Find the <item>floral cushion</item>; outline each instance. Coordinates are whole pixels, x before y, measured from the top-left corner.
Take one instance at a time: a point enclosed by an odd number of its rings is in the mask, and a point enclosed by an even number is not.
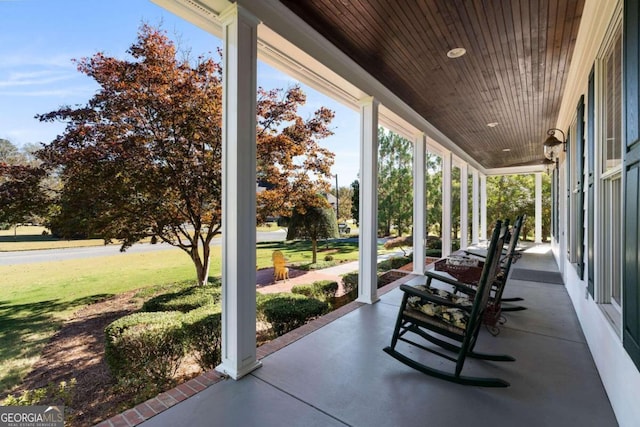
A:
[[[441,305],[416,296],[408,297],[408,303],[413,309],[418,310],[427,315],[438,319],[461,329],[466,329],[469,317],[469,313],[463,309]],[[474,303],[465,296],[459,296],[445,290],[419,285],[414,287],[419,290],[460,305],[469,307]]]
[[[457,308],[448,308],[442,312],[441,312],[440,316],[444,321],[457,327],[461,329],[466,329],[469,318],[469,314],[467,311]]]

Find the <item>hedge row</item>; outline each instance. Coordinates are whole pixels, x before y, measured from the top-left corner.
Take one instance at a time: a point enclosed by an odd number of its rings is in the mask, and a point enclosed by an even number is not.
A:
[[[186,346],[186,335],[183,324],[184,313],[175,311],[169,312],[142,312],[126,316],[113,322],[105,328],[105,357],[112,373],[118,380],[121,385],[132,391],[136,391],[144,395],[153,394],[154,391],[162,389],[170,382],[177,370],[185,354]]]
[[[149,311],[131,314],[114,321],[105,328],[105,359],[118,383],[128,391],[135,393],[140,401],[156,394],[170,384],[186,354],[193,355],[203,370],[213,368],[221,362],[221,317],[219,301],[220,288],[198,287],[159,296],[148,301],[143,308]],[[329,308],[328,302],[295,294],[257,294],[258,316],[271,324],[275,336],[282,335],[327,312]],[[323,295],[335,296],[338,286],[336,282],[315,282],[312,288]],[[161,311],[165,307],[173,310]]]
[[[159,295],[145,302],[141,310],[146,312],[179,311],[185,313],[203,306],[219,303],[221,299],[221,288],[214,286],[193,286],[175,292]]]
[[[210,369],[219,364],[221,360],[220,346],[221,342],[221,315],[219,305],[209,304],[184,313],[177,311],[140,312],[123,317],[113,322],[105,328],[105,358],[112,373],[122,387],[131,392],[137,393],[142,400],[157,393],[170,384],[186,354],[193,355],[203,370]]]
[[[310,298],[314,298],[326,301],[336,296],[338,289],[338,282],[329,280],[324,280],[320,281],[317,281],[309,285],[296,285],[291,288],[291,293],[303,295]]]
[[[377,268],[377,272],[385,272],[393,269],[397,269],[413,261],[412,255],[408,256],[396,257],[385,260],[378,263]]]
[[[265,299],[261,304],[259,308],[268,322],[271,323],[275,336],[280,336],[303,325],[310,320],[325,314],[329,309],[329,305],[327,302],[297,294],[276,294],[270,298]]]
[[[395,257],[378,263],[377,267],[377,271],[379,274],[393,269],[397,269],[411,262],[413,258],[411,254],[409,256]],[[358,272],[351,272],[342,276],[342,282],[345,293],[350,294],[354,297],[357,296],[358,280]]]

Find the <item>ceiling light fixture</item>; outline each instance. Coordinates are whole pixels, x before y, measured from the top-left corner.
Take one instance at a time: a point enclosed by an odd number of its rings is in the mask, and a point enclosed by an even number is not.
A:
[[[447,56],[450,58],[458,58],[462,56],[466,53],[466,49],[461,47],[457,47],[452,49],[447,52]]]
[[[562,147],[562,151],[566,152],[566,137],[563,131],[556,128],[552,128],[547,131],[548,136],[543,145],[544,149],[544,154],[546,158],[550,159],[557,158]],[[562,140],[558,140],[555,136],[555,131],[561,132],[562,136]]]

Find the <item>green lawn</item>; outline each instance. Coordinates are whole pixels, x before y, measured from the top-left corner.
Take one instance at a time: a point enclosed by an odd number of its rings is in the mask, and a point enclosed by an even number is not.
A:
[[[195,280],[195,270],[188,256],[178,248],[142,254],[123,254],[87,259],[6,266],[0,266],[0,275],[3,279],[0,300],[0,394],[19,383],[35,362],[47,341],[73,312],[92,302],[130,290],[191,280]],[[275,250],[282,250],[289,263],[306,265],[311,262],[310,242],[292,242],[288,243],[264,243],[257,246],[257,264],[259,268],[272,266],[271,254]],[[354,260],[358,258],[357,243],[336,242],[327,246],[321,243],[318,259],[322,260],[326,254],[331,254],[335,260]],[[220,275],[221,267],[220,246],[213,246],[212,251],[212,261],[209,276],[216,277]]]
[[[167,250],[146,254],[128,254],[88,259],[7,266],[0,267],[0,275],[3,279],[3,292],[0,298],[0,393],[19,382],[36,360],[47,341],[72,313],[89,303],[130,290],[157,284],[193,278],[195,274],[189,258],[178,250]],[[219,255],[213,267],[220,271]]]

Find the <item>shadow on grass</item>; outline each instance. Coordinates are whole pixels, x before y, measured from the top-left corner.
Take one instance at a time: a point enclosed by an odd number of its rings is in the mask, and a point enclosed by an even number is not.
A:
[[[358,250],[358,241],[349,239],[337,239],[335,240],[323,240],[318,242],[318,248],[319,252],[329,249],[334,253],[343,254],[351,253]],[[307,251],[311,251],[311,242],[304,240],[295,240],[297,241],[285,242],[279,242],[257,243],[257,249],[268,249],[290,251],[294,252]]]
[[[28,242],[52,242],[61,240],[50,235],[43,235],[35,234],[33,235],[19,235],[15,236],[11,235],[0,236],[0,243],[5,243]]]
[[[108,298],[111,294],[100,294],[68,301],[53,300],[24,304],[11,304],[5,301],[0,301],[0,363],[4,364],[12,360],[33,358],[37,356],[51,337],[60,327],[62,320],[55,315],[59,313],[70,310]],[[6,390],[7,387],[16,383],[20,376],[11,366],[7,371],[0,373],[0,390]]]

